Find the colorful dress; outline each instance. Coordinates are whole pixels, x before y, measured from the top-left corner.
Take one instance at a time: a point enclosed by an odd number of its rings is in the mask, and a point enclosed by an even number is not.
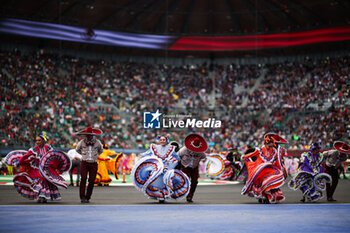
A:
[[[18,163],[22,168],[23,172],[16,174],[13,179],[14,185],[18,193],[24,197],[32,200],[36,200],[42,197],[48,200],[57,200],[61,199],[61,196],[56,185],[53,182],[48,181],[46,175],[49,170],[44,168],[40,169],[40,166],[45,166],[46,158],[42,165],[41,160],[44,155],[53,150],[51,146],[45,145],[41,148],[37,146],[32,148],[25,154],[21,157]],[[56,168],[53,169],[56,170],[48,173],[58,175],[60,172]],[[70,161],[68,157],[66,158]],[[64,184],[61,185],[64,187]]]
[[[229,161],[225,158],[224,159],[224,163],[225,169],[223,173],[220,178],[224,180],[227,180],[232,179],[234,172],[234,171],[231,165],[231,162]]]
[[[227,180],[233,180],[233,178],[235,170],[233,168],[234,158],[231,162],[227,157],[228,152],[222,152],[219,154],[223,155],[224,165],[224,171],[222,175],[221,173],[220,179]]]
[[[226,167],[225,160],[229,162],[223,155],[214,153],[210,153],[206,158],[206,176],[212,178],[222,178],[225,173],[226,169]]]
[[[239,161],[235,161],[236,153],[232,158],[228,158],[225,152],[217,154],[213,153],[208,155],[206,161],[206,167],[205,171],[207,177],[220,179],[225,180],[234,180],[238,178],[238,177],[241,173],[242,167],[242,163]]]
[[[308,200],[314,202],[324,197],[322,192],[326,189],[326,183],[331,183],[332,179],[329,175],[323,172],[323,168],[321,164],[323,159],[323,154],[319,153],[315,155],[310,152],[303,152],[300,159],[304,160],[300,167],[299,171],[293,179],[288,184],[291,189],[296,190],[300,189],[304,197]]]
[[[270,148],[269,150],[264,146],[260,148],[256,148],[254,152],[242,156],[244,160],[248,170],[248,179],[245,185],[242,190],[241,194],[246,195],[260,199],[269,201],[269,203],[277,203],[283,201],[285,198],[280,188],[284,183],[285,177],[283,171],[281,156],[275,148]]]
[[[176,200],[181,199],[188,194],[190,187],[190,182],[187,176],[181,170],[174,169],[179,161],[180,159],[175,151],[175,147],[171,145],[162,146],[160,145],[151,144],[150,149],[144,153],[142,155],[141,159],[137,161],[131,172],[131,176],[133,183],[137,189],[143,192],[149,199],[165,200],[171,198]]]
[[[95,181],[95,184],[108,185],[112,182],[112,180],[109,175],[109,171],[114,175],[117,180],[119,179],[118,172],[118,170],[119,164],[123,155],[122,153],[117,154],[116,152],[108,149],[104,149],[102,153],[98,156],[98,169]],[[116,155],[115,158],[111,158],[112,155]]]

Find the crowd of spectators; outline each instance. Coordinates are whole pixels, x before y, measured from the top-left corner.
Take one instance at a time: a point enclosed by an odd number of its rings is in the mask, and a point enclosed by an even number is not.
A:
[[[214,71],[215,71],[214,76],[215,75],[216,84],[215,86],[217,99],[216,100],[216,108],[225,110],[234,109],[238,107],[242,106],[244,98],[248,97],[248,91],[254,86],[255,82],[261,74],[263,67],[255,65],[247,65],[243,66],[237,65],[216,65]]]
[[[349,100],[350,96],[349,57],[329,58],[318,60],[305,59],[305,62],[267,65],[216,65],[209,71],[207,64],[199,65],[177,66],[117,62],[102,60],[90,60],[53,54],[10,52],[2,51],[0,55],[2,69],[0,71],[2,83],[0,87],[0,122],[4,127],[0,128],[1,147],[30,147],[35,134],[44,130],[48,134],[52,145],[57,148],[67,148],[78,140],[73,133],[89,125],[100,128],[104,131],[103,139],[111,148],[136,149],[144,149],[161,133],[170,134],[172,139],[181,142],[192,129],[154,130],[143,129],[143,111],[159,111],[164,114],[181,113],[185,115],[191,114],[201,118],[215,117],[223,122],[221,129],[194,129],[206,137],[212,146],[222,150],[227,144],[235,147],[260,144],[262,136],[267,132],[275,131],[288,139],[290,148],[301,149],[316,140],[326,147],[330,147],[333,141],[349,136]],[[319,109],[308,109],[309,105],[316,103]],[[330,103],[331,107],[325,108],[323,103]],[[262,83],[255,85],[260,77]]]

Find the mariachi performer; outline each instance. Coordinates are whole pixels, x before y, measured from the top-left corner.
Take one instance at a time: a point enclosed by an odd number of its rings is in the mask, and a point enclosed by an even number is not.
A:
[[[333,195],[337,186],[339,178],[338,169],[347,158],[347,154],[350,154],[350,147],[347,143],[340,141],[336,141],[333,145],[334,149],[323,152],[323,156],[325,161],[325,173],[329,174],[332,178],[332,182],[331,183],[327,183],[326,186],[327,199],[330,203],[337,200],[333,199]]]
[[[112,181],[112,180],[109,175],[109,171],[110,172],[114,175],[117,180],[119,179],[118,173],[118,169],[121,159],[123,156],[122,152],[118,154],[114,151],[110,150],[107,144],[103,143],[103,151],[98,157],[98,168],[96,177],[95,181],[95,185],[102,186],[109,186],[109,185]],[[116,156],[112,159],[111,156]]]
[[[98,136],[102,134],[102,130],[93,128],[88,126],[85,130],[80,131],[75,134],[80,135],[84,137],[84,139],[80,140],[75,150],[82,156],[81,160],[81,164],[80,171],[81,179],[79,191],[79,195],[82,203],[89,203],[93,192],[94,184],[96,178],[98,167],[97,161],[99,156],[103,151],[103,147],[101,141],[96,138]],[[86,189],[86,182],[88,178],[88,185]]]
[[[149,198],[159,200],[159,203],[164,203],[166,199],[171,198],[177,200],[184,198],[189,193],[190,183],[188,178],[181,170],[174,169],[179,161],[180,159],[178,155],[175,151],[175,147],[169,144],[169,138],[165,136],[157,136],[158,144],[151,144],[149,150],[142,154],[140,159],[137,162],[133,168],[131,174],[132,181],[136,188],[144,193]]]
[[[259,203],[277,203],[282,202],[285,198],[280,188],[284,183],[285,177],[280,165],[281,163],[281,159],[279,154],[275,147],[275,140],[270,136],[265,136],[264,146],[260,148],[250,149],[247,150],[246,154],[242,157],[245,161],[248,171],[248,179],[245,185],[242,190],[241,194],[249,196],[258,198]]]
[[[65,181],[60,175],[70,169],[71,162],[68,156],[63,152],[54,150],[50,145],[46,144],[47,137],[44,133],[35,137],[36,146],[32,148],[19,159],[18,164],[21,168],[22,172],[15,175],[13,179],[14,185],[18,193],[24,197],[31,200],[36,200],[40,203],[45,203],[49,200],[58,200],[62,198],[58,190],[58,187],[67,188],[67,185]]]
[[[205,152],[208,148],[208,144],[203,137],[197,134],[191,134],[186,137],[184,141],[185,147],[182,147],[179,152],[179,155],[181,159],[181,169],[191,180],[191,188],[186,198],[187,202],[193,202],[193,197],[198,183],[199,173],[199,165],[200,161],[206,159],[207,155]],[[222,174],[224,170],[224,164],[222,164],[222,169],[220,169],[219,173]]]
[[[332,179],[330,175],[323,173],[322,160],[323,162],[323,156],[320,152],[321,148],[318,143],[313,143],[310,147],[310,151],[302,153],[301,157],[303,161],[300,167],[299,171],[293,179],[289,183],[289,187],[294,190],[300,189],[302,191],[303,197],[301,200],[303,203],[307,199],[308,201],[315,202],[324,197],[323,196],[322,191],[326,190],[326,183],[331,183]]]

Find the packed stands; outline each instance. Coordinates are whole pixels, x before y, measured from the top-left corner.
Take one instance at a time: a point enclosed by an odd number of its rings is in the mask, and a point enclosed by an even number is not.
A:
[[[197,65],[177,66],[94,60],[38,52],[2,51],[1,53],[0,120],[1,125],[0,132],[0,147],[21,147],[28,148],[33,145],[33,135],[44,130],[49,136],[51,144],[57,148],[67,148],[78,140],[73,133],[88,125],[100,128],[104,131],[103,140],[113,148],[132,149],[144,149],[161,133],[170,134],[171,138],[181,143],[187,133],[194,129],[151,130],[143,128],[142,118],[144,111],[159,111],[164,114],[188,114],[203,119],[214,117],[222,122],[221,129],[196,129],[208,139],[211,146],[221,150],[228,145],[236,147],[261,144],[263,135],[267,132],[275,131],[289,140],[288,148],[303,149],[313,141],[318,141],[325,147],[331,147],[333,140],[347,140],[350,134],[349,117],[350,95],[349,56],[326,58],[315,60],[308,58],[301,62],[255,65]]]

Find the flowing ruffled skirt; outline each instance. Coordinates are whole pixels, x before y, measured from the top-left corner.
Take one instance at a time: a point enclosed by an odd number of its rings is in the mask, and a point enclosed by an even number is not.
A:
[[[231,179],[229,178],[233,177],[234,171],[232,167],[231,168],[231,164],[230,162],[226,160],[225,163],[225,169],[222,175],[221,174],[221,179]]]
[[[225,172],[225,160],[223,156],[223,155],[213,153],[208,156],[207,155],[206,166],[206,176],[212,178],[222,178],[226,176],[230,173],[229,169],[228,168],[226,175]],[[231,170],[233,173],[232,169],[231,167]]]
[[[57,187],[51,184],[44,179],[41,175],[38,169],[33,168],[26,172],[22,172],[15,175],[13,181],[16,191],[23,197],[32,200],[36,200],[42,197],[48,200],[60,200],[61,196],[59,191]]]
[[[17,167],[20,165],[18,164],[20,159],[23,155],[27,153],[27,151],[23,150],[15,150],[10,152],[6,155],[5,159],[5,163],[9,166]]]
[[[67,155],[63,152],[55,150],[53,150],[46,153],[40,160],[38,167],[32,165],[28,167],[25,172],[18,173],[14,176],[13,181],[15,188],[20,195],[28,199],[32,200],[36,200],[42,197],[48,200],[60,200],[61,196],[58,188],[67,188],[67,184],[64,179],[64,178],[59,175],[70,170],[71,165],[71,161]]]
[[[98,162],[98,168],[97,175],[95,181],[95,185],[97,184],[106,185],[110,184],[112,181],[111,177],[109,176],[109,172],[110,172],[114,175],[117,180],[119,180],[118,169],[120,162],[123,156],[122,152],[121,154],[120,152],[116,157],[112,159],[100,160]]]
[[[168,170],[164,169],[164,165],[161,159],[151,156],[146,156],[148,157],[141,158],[135,165],[132,170],[131,174],[131,178],[133,183],[136,188],[144,193],[148,198],[152,199],[163,200],[171,198],[177,200],[181,199],[187,196],[190,189],[190,182],[187,176],[181,171],[176,169]]]
[[[323,192],[326,188],[326,183],[330,183],[333,181],[332,180],[331,176],[325,173],[320,173],[316,174],[305,171],[299,171],[296,175],[288,184],[288,185],[291,189],[296,190],[300,189],[302,191],[303,195],[308,201],[315,202],[323,198]]]
[[[270,203],[277,203],[283,201],[285,198],[282,192],[279,188],[284,184],[285,177],[283,171],[276,166],[272,164],[268,163],[263,163],[253,168],[248,166],[248,172],[249,176],[247,181],[241,192],[242,195],[246,195],[260,199],[268,199]]]

